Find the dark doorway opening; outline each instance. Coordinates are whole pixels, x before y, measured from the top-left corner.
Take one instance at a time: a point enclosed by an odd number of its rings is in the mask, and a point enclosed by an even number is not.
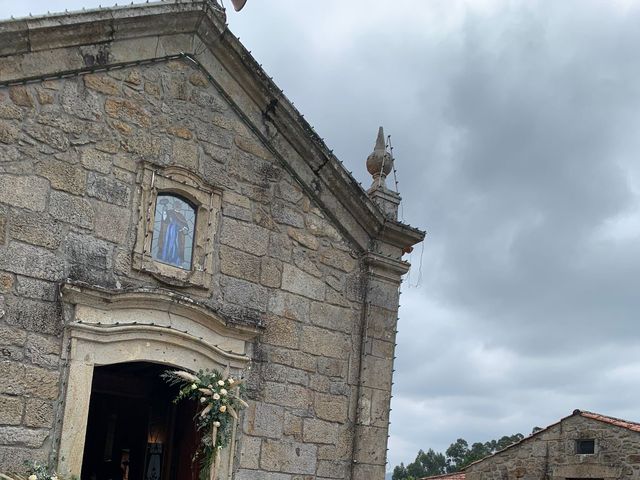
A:
[[[98,367],[94,369],[81,479],[86,480],[196,480],[198,476],[198,463],[193,461],[199,439],[193,421],[198,405],[187,400],[174,404],[173,400],[178,392],[177,387],[168,385],[160,376],[168,367],[146,362],[132,362]]]

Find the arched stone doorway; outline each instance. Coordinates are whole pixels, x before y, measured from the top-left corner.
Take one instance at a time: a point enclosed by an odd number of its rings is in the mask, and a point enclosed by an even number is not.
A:
[[[59,432],[58,472],[68,476],[81,476],[89,425],[92,390],[95,372],[125,370],[133,364],[158,365],[193,371],[206,368],[222,370],[228,365],[232,371],[240,371],[248,365],[252,341],[258,333],[257,328],[241,325],[233,325],[206,307],[186,297],[163,290],[145,290],[117,292],[80,285],[65,284],[61,290],[65,309],[65,343],[67,347],[66,387]],[[233,442],[222,456],[220,478],[230,478],[233,456]]]

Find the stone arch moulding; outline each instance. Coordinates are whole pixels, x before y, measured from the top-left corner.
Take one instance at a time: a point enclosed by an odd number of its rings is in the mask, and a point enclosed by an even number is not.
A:
[[[64,359],[66,366],[62,406],[57,414],[61,416],[56,437],[59,441],[59,448],[57,452],[58,470],[61,474],[80,476],[82,465],[94,366],[137,361],[145,361],[193,371],[206,368],[224,369],[227,365],[237,372],[247,367],[250,360],[252,342],[259,332],[257,327],[233,324],[203,305],[176,293],[155,289],[140,289],[133,291],[113,291],[80,284],[65,283],[61,287],[61,297],[65,310]],[[223,455],[221,478],[231,478],[233,451],[231,446]]]
[[[211,287],[215,240],[221,203],[222,191],[205,183],[201,178],[185,168],[178,166],[161,167],[145,161],[139,170],[137,182],[139,186],[138,192],[139,196],[137,204],[139,204],[137,234],[133,252],[132,263],[133,268],[147,273],[167,284],[180,287],[192,286],[207,289]],[[153,228],[155,222],[156,202],[160,194],[173,194],[188,200],[195,209],[195,220],[193,236],[192,256],[189,270],[158,261],[152,257]]]

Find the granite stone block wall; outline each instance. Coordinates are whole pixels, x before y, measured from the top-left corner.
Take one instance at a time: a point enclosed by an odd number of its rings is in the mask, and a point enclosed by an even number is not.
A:
[[[0,469],[18,468],[25,458],[56,463],[55,427],[61,422],[64,382],[63,341],[64,317],[58,287],[65,279],[117,290],[145,287],[172,288],[131,266],[137,226],[141,219],[139,173],[143,161],[162,166],[178,165],[200,176],[205,182],[222,190],[222,206],[215,239],[213,284],[209,290],[187,288],[179,290],[229,318],[265,327],[256,344],[249,377],[250,406],[242,416],[238,439],[235,478],[275,480],[350,479],[353,459],[362,464],[362,472],[353,478],[365,478],[374,470],[376,479],[384,469],[398,284],[381,281],[369,283],[364,257],[279,160],[257,138],[200,70],[182,59],[0,88],[0,463]],[[370,317],[365,332],[361,319]],[[369,360],[360,364],[363,350]]]

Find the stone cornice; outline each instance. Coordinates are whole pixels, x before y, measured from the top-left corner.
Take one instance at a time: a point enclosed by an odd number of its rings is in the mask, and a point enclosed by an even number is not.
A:
[[[0,57],[18,55],[47,50],[100,43],[133,38],[166,34],[193,33],[208,4],[202,1],[188,1],[186,2],[162,2],[86,10],[81,12],[60,13],[43,16],[29,17],[0,21]]]
[[[379,236],[379,239],[393,245],[395,245],[403,249],[410,247],[424,240],[425,232],[419,229],[396,221],[391,221],[387,220],[384,224]]]
[[[369,268],[370,273],[374,276],[384,280],[390,281],[394,283],[399,283],[401,276],[408,272],[411,265],[407,262],[372,252],[368,252],[365,258],[365,262]]]
[[[372,240],[380,240],[403,249],[423,240],[425,233],[397,222],[390,222],[297,110],[227,27],[225,13],[211,2],[188,1],[173,3],[154,3],[37,17],[0,22],[0,85],[55,76],[64,73],[68,75],[182,54],[196,63],[227,98],[255,133],[322,207],[324,211],[362,251],[367,251]],[[216,73],[223,68],[232,81]],[[239,90],[249,97],[249,103],[238,94]],[[136,46],[127,42],[136,38]]]

